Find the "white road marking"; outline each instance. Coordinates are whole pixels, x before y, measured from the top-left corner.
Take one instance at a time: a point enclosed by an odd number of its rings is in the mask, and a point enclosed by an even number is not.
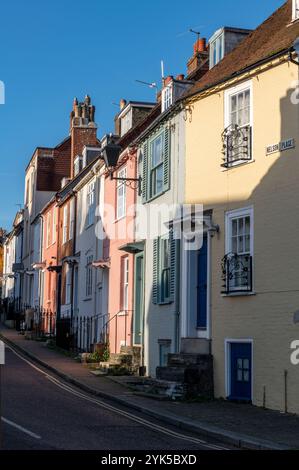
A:
[[[151,429],[175,438],[204,446],[210,449],[217,450],[230,450],[222,446],[207,443],[206,441],[179,433],[136,416],[133,414],[122,410],[106,403],[99,399],[87,395],[62,382],[33,364],[32,362],[26,359],[12,348],[6,344],[7,347],[18,357],[25,362],[31,367],[43,375],[55,385],[60,388],[77,397],[95,404],[107,410],[120,415]]]
[[[38,435],[16,423],[13,422],[3,417],[1,417],[2,422],[3,422],[11,426],[28,435],[36,439],[41,439],[41,436]]]

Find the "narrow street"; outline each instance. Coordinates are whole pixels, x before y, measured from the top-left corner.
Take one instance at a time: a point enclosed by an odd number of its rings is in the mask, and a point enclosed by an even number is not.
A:
[[[2,414],[3,450],[75,450],[180,450],[225,449],[229,446],[217,443],[207,442],[206,438],[200,438],[144,417],[137,413],[125,409],[89,395],[67,384],[25,359],[6,347],[6,364],[2,370]]]

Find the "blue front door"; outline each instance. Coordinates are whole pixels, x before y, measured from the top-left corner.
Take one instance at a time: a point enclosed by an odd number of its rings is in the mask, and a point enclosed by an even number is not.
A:
[[[202,248],[198,251],[197,274],[197,328],[207,329],[207,237],[203,237],[203,243]]]
[[[251,343],[230,343],[230,394],[229,399],[236,400],[246,401],[248,402],[252,400],[252,347]]]

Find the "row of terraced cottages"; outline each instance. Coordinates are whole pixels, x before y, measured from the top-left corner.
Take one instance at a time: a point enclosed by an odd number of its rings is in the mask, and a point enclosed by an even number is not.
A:
[[[80,333],[75,339],[82,349],[105,346],[112,353],[133,354],[140,373],[168,381],[192,380],[199,392],[285,411],[299,412],[299,370],[292,346],[299,337],[299,248],[299,161],[298,66],[299,6],[296,0],[289,0],[254,31],[227,27],[219,29],[208,42],[201,38],[195,42],[193,55],[188,62],[186,75],[164,78],[156,103],[121,100],[113,132],[98,138],[95,111],[88,95],[83,102],[74,101],[68,137],[53,148],[36,147],[26,169],[24,208],[16,215],[12,232],[6,237],[3,298],[7,304],[20,302],[30,307],[54,312],[71,338],[66,326],[76,324]]]

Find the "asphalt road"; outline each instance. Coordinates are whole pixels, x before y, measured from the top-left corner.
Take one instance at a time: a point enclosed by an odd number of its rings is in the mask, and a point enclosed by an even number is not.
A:
[[[228,446],[193,435],[146,417],[141,414],[87,394],[64,382],[59,378],[20,356],[6,347],[6,365],[2,367],[2,421],[1,425],[2,433],[2,449],[13,450],[152,450],[201,450],[224,449]]]

